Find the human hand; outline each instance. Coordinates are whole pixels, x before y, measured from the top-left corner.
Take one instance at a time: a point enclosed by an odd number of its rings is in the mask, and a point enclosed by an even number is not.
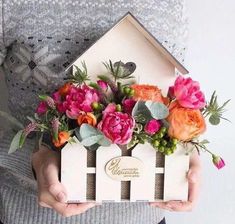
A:
[[[152,206],[159,207],[159,208],[171,211],[183,211],[181,212],[188,211],[192,211],[197,201],[199,194],[200,187],[201,181],[201,166],[199,156],[196,151],[191,155],[190,162],[190,168],[187,176],[189,184],[189,190],[188,201],[178,201],[158,202],[154,202],[149,204]]]
[[[36,174],[38,187],[38,197],[39,205],[53,209],[57,212],[63,216],[67,217],[80,214],[91,208],[95,206],[95,203],[70,204],[66,204],[66,190],[62,184],[60,183],[58,178],[59,174],[60,161],[60,157],[59,153],[53,151],[44,146],[41,146],[40,150],[34,153],[32,157],[32,164]]]

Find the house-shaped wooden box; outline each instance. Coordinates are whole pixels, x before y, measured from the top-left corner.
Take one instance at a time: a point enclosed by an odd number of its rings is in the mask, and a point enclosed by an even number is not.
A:
[[[188,196],[188,185],[186,177],[189,165],[189,156],[185,154],[185,149],[181,146],[178,147],[175,153],[169,156],[164,156],[159,153],[149,144],[138,145],[132,150],[127,151],[124,146],[121,148],[115,144],[108,147],[100,147],[95,151],[87,150],[75,137],[76,143],[68,144],[62,149],[61,158],[61,180],[67,191],[68,195],[68,202],[105,201],[119,202],[126,201],[137,202],[135,201],[187,200]],[[133,74],[138,83],[156,85],[161,88],[164,95],[169,87],[173,83],[176,73],[184,74],[189,73],[159,42],[156,38],[149,33],[144,27],[131,13],[128,13],[120,20],[76,60],[68,67],[74,69],[74,65],[80,66],[82,61],[86,63],[90,77],[95,80],[98,75],[105,72],[105,68],[101,63],[109,60],[113,61],[134,62],[137,67]],[[128,180],[116,180],[110,177],[107,173],[107,164],[117,157],[121,157],[125,169],[140,169],[139,165],[141,162],[141,174],[136,178]],[[138,162],[133,162],[129,157],[135,158]]]

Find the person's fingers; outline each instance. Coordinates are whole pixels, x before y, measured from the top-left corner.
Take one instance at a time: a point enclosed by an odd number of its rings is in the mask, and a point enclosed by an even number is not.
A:
[[[161,209],[172,211],[173,211],[171,207],[167,206],[167,202],[154,202],[150,203],[150,206],[157,207]]]
[[[178,211],[176,212],[185,211],[192,211],[193,207],[193,206],[192,202],[188,201],[186,202],[180,201],[171,201],[166,203],[166,207],[167,207],[173,211]]]
[[[188,173],[189,188],[188,201],[190,202],[194,205],[195,204],[197,200],[199,195],[200,183],[200,172],[199,174],[200,170],[196,168],[198,167],[194,167],[190,168],[190,169]]]
[[[56,201],[53,205],[53,209],[57,211],[60,214],[65,217],[69,217],[75,215],[77,215],[83,213],[89,209],[95,206],[97,204],[93,203],[89,203],[75,204],[68,204],[57,202]]]
[[[52,160],[45,166],[44,167],[42,171],[43,181],[43,188],[45,188],[54,196],[57,201],[62,202],[66,202],[66,197],[67,197],[65,188],[64,187],[59,181],[58,177],[59,173],[59,167],[57,161],[56,159]]]

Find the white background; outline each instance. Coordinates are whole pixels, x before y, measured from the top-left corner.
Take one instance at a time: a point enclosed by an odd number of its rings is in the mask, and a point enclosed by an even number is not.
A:
[[[189,20],[189,31],[188,48],[186,56],[186,68],[188,68],[193,78],[199,80],[202,88],[208,96],[216,89],[221,102],[231,98],[232,102],[229,105],[229,110],[225,115],[234,123],[223,122],[220,126],[213,128],[209,128],[206,136],[211,142],[210,149],[220,154],[226,162],[226,167],[218,171],[210,164],[210,157],[206,154],[201,155],[203,166],[203,183],[200,198],[197,207],[190,213],[176,213],[167,212],[166,216],[168,224],[216,224],[235,223],[235,142],[235,118],[235,72],[234,68],[235,62],[235,0],[187,0],[187,8]]]
[[[235,61],[235,0],[188,0],[187,3],[189,22],[189,34],[188,49],[186,57],[186,66],[190,71],[192,77],[200,81],[202,88],[208,96],[216,89],[219,96],[219,100],[223,102],[231,97],[232,101],[229,106],[229,110],[226,115],[233,123],[223,122],[219,127],[213,128],[209,128],[206,136],[211,142],[210,149],[220,154],[226,162],[226,167],[218,172],[210,162],[210,157],[206,154],[202,154],[203,172],[203,183],[201,191],[201,195],[197,207],[190,213],[177,213],[167,212],[166,216],[168,224],[216,224],[235,223],[235,149],[234,145],[235,139],[234,123],[235,107],[235,73],[234,69]],[[1,76],[0,95],[1,96],[0,105],[1,109],[6,107],[6,103],[2,102],[2,98],[5,94],[5,90]]]

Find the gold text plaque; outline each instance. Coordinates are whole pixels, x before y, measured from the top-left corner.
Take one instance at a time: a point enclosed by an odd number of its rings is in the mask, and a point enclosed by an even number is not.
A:
[[[116,157],[112,159],[106,164],[105,169],[107,175],[111,178],[118,181],[130,181],[138,178],[142,176],[143,174],[144,169],[144,165],[142,161],[139,159],[134,157],[128,156],[119,156],[121,157]]]

